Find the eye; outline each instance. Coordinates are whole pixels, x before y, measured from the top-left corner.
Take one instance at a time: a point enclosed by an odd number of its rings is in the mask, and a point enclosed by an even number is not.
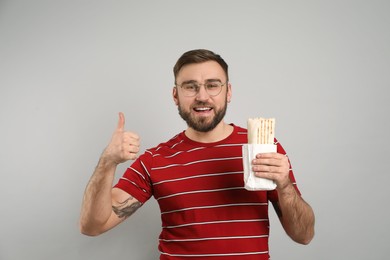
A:
[[[189,91],[196,91],[198,87],[196,84],[192,83],[185,83],[187,84],[183,84],[182,87],[184,90]]]
[[[220,87],[220,83],[218,82],[211,82],[206,84],[207,89],[211,90],[218,89]]]

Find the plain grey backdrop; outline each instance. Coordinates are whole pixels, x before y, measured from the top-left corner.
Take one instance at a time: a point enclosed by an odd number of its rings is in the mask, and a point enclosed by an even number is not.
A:
[[[161,225],[158,204],[152,199],[130,219],[104,235],[92,238],[81,235],[77,226],[83,192],[100,155],[116,126],[119,111],[125,112],[127,129],[137,132],[142,137],[142,151],[172,137],[187,127],[179,117],[171,96],[173,81],[172,67],[181,53],[194,48],[207,48],[221,54],[229,64],[233,97],[225,120],[246,127],[247,117],[275,117],[277,136],[289,154],[301,192],[316,212],[316,236],[309,246],[296,245],[285,234],[272,209],[270,245],[272,260],[324,259],[388,259],[390,235],[389,182],[389,152],[390,24],[390,2],[386,0],[270,1],[261,0],[243,1],[182,1],[178,0],[144,1],[0,0],[0,256],[0,260],[41,259],[77,260],[82,259],[158,259],[157,243]],[[117,178],[123,173],[130,162],[119,166]]]

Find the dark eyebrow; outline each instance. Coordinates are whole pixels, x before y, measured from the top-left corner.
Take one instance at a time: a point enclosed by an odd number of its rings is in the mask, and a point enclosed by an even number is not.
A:
[[[191,83],[199,83],[195,80],[186,80],[188,81],[183,81],[180,85]]]
[[[221,83],[223,82],[219,79],[208,79],[204,82],[209,82],[207,83],[214,82],[221,82]]]
[[[183,81],[180,85],[187,84],[191,84],[196,83],[196,84],[200,83],[195,80],[185,80],[187,81]],[[208,83],[217,82],[221,82],[221,83],[223,82],[219,79],[215,78],[216,79],[206,79],[205,82]]]

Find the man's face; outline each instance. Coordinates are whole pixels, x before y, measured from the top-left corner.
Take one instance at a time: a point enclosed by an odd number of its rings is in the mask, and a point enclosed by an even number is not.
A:
[[[190,64],[183,67],[179,72],[176,79],[177,87],[174,87],[173,92],[174,101],[178,107],[179,115],[186,121],[188,126],[199,132],[207,132],[213,130],[223,119],[227,109],[227,103],[230,102],[231,94],[231,88],[227,81],[225,73],[220,65],[214,61],[207,61],[207,62],[195,64]],[[184,90],[179,86],[184,82],[193,81],[202,84],[211,80],[217,80],[224,84],[220,93],[215,96],[209,96],[203,84],[198,91],[194,96],[190,97],[184,95]]]

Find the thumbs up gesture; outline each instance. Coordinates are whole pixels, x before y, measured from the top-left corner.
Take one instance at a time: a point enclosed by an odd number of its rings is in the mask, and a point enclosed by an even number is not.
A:
[[[119,118],[117,127],[112,136],[111,140],[109,144],[104,151],[102,155],[105,159],[116,165],[125,162],[129,160],[133,160],[137,158],[137,154],[139,151],[140,142],[139,141],[139,136],[133,132],[125,131],[124,126],[125,128],[125,119],[124,115],[121,111],[119,114]]]

